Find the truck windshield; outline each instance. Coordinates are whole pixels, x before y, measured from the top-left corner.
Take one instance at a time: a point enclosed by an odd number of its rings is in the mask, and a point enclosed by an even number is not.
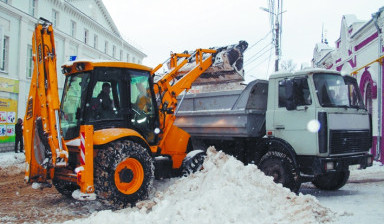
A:
[[[364,107],[359,89],[357,83],[355,79],[351,77],[344,77],[340,75],[332,74],[314,74],[314,81],[319,102],[323,107],[348,107],[364,109]]]
[[[77,137],[79,130],[78,120],[80,116],[80,110],[81,106],[84,101],[87,90],[89,79],[89,73],[77,73],[77,74],[67,77],[64,87],[61,105],[61,126],[63,133],[64,139],[71,139]]]

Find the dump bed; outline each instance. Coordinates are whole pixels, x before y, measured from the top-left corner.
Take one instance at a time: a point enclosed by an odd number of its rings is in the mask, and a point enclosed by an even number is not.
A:
[[[176,116],[177,118],[175,124],[186,131],[192,136],[207,137],[261,137],[265,135],[265,114],[267,106],[268,82],[264,80],[255,80],[247,85],[244,90],[238,90],[215,92],[194,94],[190,94],[185,97]]]

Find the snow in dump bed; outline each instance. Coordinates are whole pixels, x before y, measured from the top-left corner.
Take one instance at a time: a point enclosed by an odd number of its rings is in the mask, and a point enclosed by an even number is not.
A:
[[[329,209],[319,204],[316,198],[312,196],[296,195],[280,185],[274,184],[271,177],[267,177],[254,165],[245,166],[238,160],[221,152],[216,152],[213,148],[209,148],[207,158],[204,163],[204,170],[183,178],[175,178],[169,187],[163,190],[159,189],[150,200],[139,202],[135,208],[128,208],[115,212],[108,210],[95,213],[88,218],[70,221],[64,223],[87,223],[91,224],[104,223],[112,224],[117,223],[162,223],[166,224],[173,223],[250,223],[327,223],[336,219],[336,214]]]

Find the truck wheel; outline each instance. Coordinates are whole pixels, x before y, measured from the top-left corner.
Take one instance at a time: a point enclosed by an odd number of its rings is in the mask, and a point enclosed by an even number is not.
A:
[[[312,182],[316,187],[322,190],[331,190],[329,191],[337,190],[344,186],[347,182],[349,178],[350,174],[350,170],[346,170],[348,171],[344,171],[331,173],[324,174],[316,177]]]
[[[147,198],[153,182],[154,174],[154,170],[153,161],[146,149],[139,144],[129,140],[111,142],[105,149],[100,150],[95,160],[94,178],[95,190],[99,200],[106,205],[115,209],[123,208],[129,204],[134,205],[137,201],[142,200]]]
[[[277,151],[268,151],[261,159],[258,168],[265,173],[265,175],[273,177],[275,183],[281,183],[284,187],[289,188],[293,192],[297,193],[299,189],[301,184],[298,177],[297,173],[296,173],[292,159],[284,153]]]
[[[64,196],[68,198],[73,198],[72,195],[73,191],[74,191],[80,188],[79,187],[77,184],[61,180],[52,179],[52,183],[58,192]]]
[[[191,174],[201,170],[202,169],[204,160],[206,156],[206,154],[204,151],[200,150],[194,150],[190,152],[187,155],[184,159],[182,165],[182,174],[183,176],[187,176]]]

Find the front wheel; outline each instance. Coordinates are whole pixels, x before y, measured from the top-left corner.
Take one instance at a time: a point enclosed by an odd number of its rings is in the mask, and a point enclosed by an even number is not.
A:
[[[272,176],[275,183],[281,183],[284,187],[289,188],[293,192],[297,193],[299,189],[301,184],[298,177],[297,173],[296,173],[292,159],[284,153],[277,151],[268,151],[261,159],[258,167],[262,171],[268,176]]]
[[[106,205],[116,209],[123,208],[129,204],[133,205],[136,202],[147,198],[154,178],[154,169],[152,159],[145,148],[139,144],[129,140],[111,142],[105,149],[100,150],[95,160],[95,191],[98,197],[98,199]]]
[[[331,173],[324,174],[319,176],[315,178],[312,182],[316,187],[322,190],[331,190],[329,191],[337,190],[344,186],[347,182],[349,178],[350,174],[349,170],[345,171],[343,171]]]

